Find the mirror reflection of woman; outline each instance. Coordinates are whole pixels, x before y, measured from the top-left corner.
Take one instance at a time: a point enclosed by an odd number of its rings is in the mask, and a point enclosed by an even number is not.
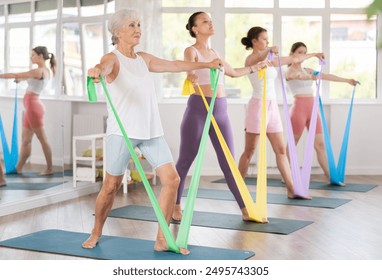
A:
[[[0,78],[7,79],[14,79],[16,83],[25,80],[28,84],[23,100],[24,108],[24,112],[22,130],[22,140],[19,160],[16,166],[17,173],[22,173],[24,165],[31,154],[31,147],[33,135],[36,135],[41,144],[42,149],[46,160],[46,167],[39,175],[49,175],[53,173],[52,158],[52,151],[45,132],[44,125],[44,120],[45,106],[40,100],[39,96],[48,84],[55,72],[56,64],[55,58],[53,54],[48,52],[47,48],[44,46],[38,46],[33,48],[31,54],[31,60],[32,64],[36,64],[37,68],[32,69],[26,72],[14,73],[8,73],[0,74]],[[46,60],[50,60],[50,70],[46,65]]]

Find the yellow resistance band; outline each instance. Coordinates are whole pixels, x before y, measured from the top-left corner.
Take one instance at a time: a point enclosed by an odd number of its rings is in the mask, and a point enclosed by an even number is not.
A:
[[[266,72],[266,68],[264,68],[258,72],[258,79],[263,79],[262,110],[260,126],[259,147],[259,151],[257,179],[257,186],[256,201],[258,208],[259,214],[267,220],[267,171],[266,148],[266,103]]]
[[[267,222],[266,199],[266,183],[265,186],[265,198],[262,192],[256,192],[256,203],[254,203],[251,195],[240,173],[233,157],[229,149],[218,125],[213,115],[212,117],[212,124],[214,128],[220,143],[223,151],[233,175],[235,181],[237,185],[242,198],[249,215],[249,219],[253,221],[260,222]],[[190,80],[186,79],[184,83],[182,95],[188,95],[196,92],[195,91]],[[209,110],[209,106],[207,102],[204,94],[199,85],[197,85],[207,111]],[[265,202],[258,203],[263,200]],[[265,183],[266,181],[266,174],[265,176]],[[266,171],[266,167],[264,170]]]

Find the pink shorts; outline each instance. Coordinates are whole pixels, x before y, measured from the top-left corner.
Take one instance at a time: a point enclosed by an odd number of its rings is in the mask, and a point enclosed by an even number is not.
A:
[[[45,111],[45,107],[44,105],[39,98],[40,97],[36,94],[30,93],[26,93],[23,98],[24,110],[23,126],[27,128],[39,128],[43,126],[43,119]]]
[[[247,109],[245,121],[245,128],[246,132],[251,133],[260,134],[261,110],[262,104],[262,100],[257,98],[251,98],[247,106]],[[267,133],[276,133],[283,132],[282,122],[281,119],[277,102],[276,100],[266,100],[266,111],[267,119],[266,121],[267,125],[266,129]]]
[[[309,128],[314,101],[314,96],[307,96],[305,97],[298,97],[294,98],[294,103],[291,109],[290,114],[293,131],[294,135],[300,135],[303,133],[305,126],[308,130]],[[316,130],[316,134],[322,134],[322,126],[319,114],[317,118]]]

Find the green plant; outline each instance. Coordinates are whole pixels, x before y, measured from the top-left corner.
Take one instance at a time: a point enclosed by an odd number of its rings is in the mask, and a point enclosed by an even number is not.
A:
[[[378,14],[382,12],[382,0],[374,0],[365,10],[367,14],[368,19],[369,19],[373,16]],[[382,48],[382,40],[380,40],[379,44],[379,48]]]

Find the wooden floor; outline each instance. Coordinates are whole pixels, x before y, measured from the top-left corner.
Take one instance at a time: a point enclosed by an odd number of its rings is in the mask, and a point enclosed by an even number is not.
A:
[[[365,193],[338,191],[311,190],[310,195],[317,196],[352,199],[352,201],[334,209],[268,204],[268,217],[307,220],[314,221],[314,223],[288,235],[239,231],[199,227],[192,227],[188,244],[233,249],[252,250],[257,254],[251,259],[258,260],[351,260],[355,259],[368,260],[382,260],[382,176],[348,176],[345,182],[375,184],[379,186]],[[89,233],[93,225],[93,217],[96,193],[64,202],[6,216],[0,218],[0,241],[45,229],[58,229]],[[157,228],[157,223],[112,218],[108,218],[104,228],[104,234],[109,235],[154,240]],[[34,252],[0,247],[0,260],[45,260],[56,259],[60,260],[75,259],[82,259],[76,257]],[[142,185],[133,185],[126,196],[121,192],[117,195],[113,208],[124,206],[129,204],[142,205],[151,205]],[[235,201],[221,201],[202,199],[197,199],[195,210],[239,214],[240,212]],[[210,182],[221,177],[202,177],[200,186],[226,189],[225,184],[216,184]],[[268,193],[286,193],[284,188],[268,186]],[[323,180],[319,175],[313,175],[313,180]],[[159,194],[159,187],[154,186],[155,193]],[[172,231],[177,232],[177,226],[172,225]],[[255,189],[250,186],[250,191]]]

